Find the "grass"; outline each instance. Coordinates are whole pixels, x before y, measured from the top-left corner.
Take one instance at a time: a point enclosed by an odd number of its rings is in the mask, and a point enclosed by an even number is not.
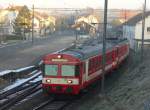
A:
[[[4,37],[6,41],[9,40],[23,40],[23,36],[21,35],[5,35]]]

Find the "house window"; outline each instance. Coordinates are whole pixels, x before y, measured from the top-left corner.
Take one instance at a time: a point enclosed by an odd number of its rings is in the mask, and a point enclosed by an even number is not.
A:
[[[147,27],[147,32],[150,32],[150,27]]]

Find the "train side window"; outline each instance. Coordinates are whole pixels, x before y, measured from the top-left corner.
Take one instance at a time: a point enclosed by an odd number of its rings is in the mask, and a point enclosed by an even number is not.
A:
[[[92,68],[93,60],[91,58],[89,61],[88,69],[89,73],[87,74],[91,74],[92,72]]]
[[[97,59],[98,63],[98,69],[100,69],[102,64],[101,58],[100,55]]]
[[[107,65],[108,64],[111,62],[112,62],[112,53],[109,53],[106,58]]]
[[[90,71],[90,67],[92,66],[90,66],[91,64],[89,59],[88,70],[89,71]]]
[[[95,72],[96,65],[95,58],[93,58],[92,61],[92,66],[91,69],[92,67],[92,72]]]
[[[96,57],[95,61],[96,63],[96,70],[97,70],[99,66],[99,62],[98,58],[100,57]]]
[[[95,58],[95,64],[97,68],[98,65],[98,57]]]
[[[84,62],[82,65],[83,71],[82,69],[83,73],[84,74],[85,74],[86,68],[86,66]]]

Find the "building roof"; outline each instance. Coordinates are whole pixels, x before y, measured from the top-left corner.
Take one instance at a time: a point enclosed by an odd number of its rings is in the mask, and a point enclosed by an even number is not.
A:
[[[8,10],[15,11],[19,11],[25,6],[20,6],[10,5],[10,6],[5,9]]]
[[[142,14],[144,13],[140,13],[130,19],[122,25],[129,25],[133,26],[137,24],[138,22],[142,20]],[[149,15],[150,17],[150,11],[148,11],[145,13],[145,17],[146,19]]]
[[[46,19],[49,17],[46,13],[44,13],[36,11],[34,12],[34,16],[40,19],[43,19],[41,18]]]
[[[119,17],[117,18],[124,19],[124,21],[127,21],[138,14],[141,13],[141,10],[121,10],[119,11],[117,16]]]
[[[71,27],[74,28],[78,28],[82,26],[83,24],[87,24],[88,26],[96,28],[95,27],[93,24],[88,23],[84,21],[79,21],[81,22],[77,22],[77,23],[72,25]]]

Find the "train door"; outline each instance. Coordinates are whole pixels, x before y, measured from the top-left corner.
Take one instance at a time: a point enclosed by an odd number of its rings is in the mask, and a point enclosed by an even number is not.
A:
[[[83,62],[81,65],[81,73],[82,85],[83,85],[86,80],[86,71],[85,73],[86,69],[86,65],[85,64],[87,63]]]
[[[118,66],[119,63],[119,46],[117,46],[116,49],[116,58],[115,60]]]
[[[88,81],[88,77],[89,69],[89,60],[86,60],[85,65],[85,81]]]
[[[117,64],[117,53],[118,49],[116,48],[111,52],[113,52],[112,55],[112,62],[113,68],[116,68]]]

